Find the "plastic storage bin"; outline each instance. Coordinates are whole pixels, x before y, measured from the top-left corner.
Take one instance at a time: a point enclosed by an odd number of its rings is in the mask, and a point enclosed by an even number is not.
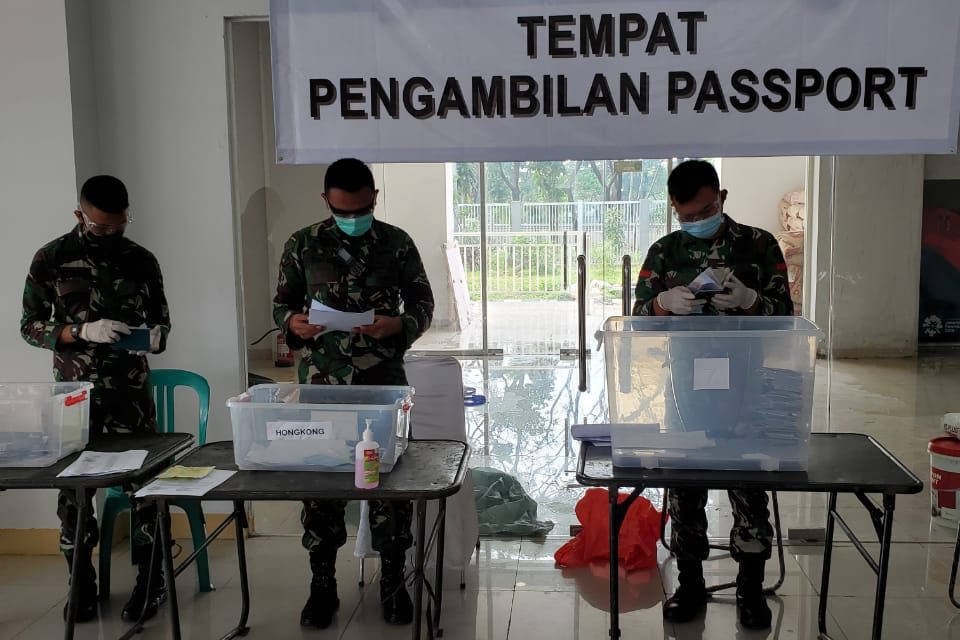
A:
[[[821,332],[803,317],[671,316],[667,317],[614,317],[607,320],[603,330],[613,462],[620,466],[727,469],[804,470],[807,464],[812,411],[817,340]]]
[[[245,393],[228,401],[233,431],[235,460],[241,470],[288,470],[354,472],[355,445],[361,438],[367,419],[371,419],[374,438],[381,447],[381,471],[389,472],[406,448],[410,429],[410,413],[414,388],[407,386],[381,386],[266,384],[253,386]]]
[[[58,382],[54,383],[0,383],[0,467],[45,467],[53,464],[60,459],[85,447],[89,439],[89,417],[90,395],[93,385],[87,382]]]

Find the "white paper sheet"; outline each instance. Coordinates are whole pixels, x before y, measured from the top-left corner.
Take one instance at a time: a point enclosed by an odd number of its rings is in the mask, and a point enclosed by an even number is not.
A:
[[[693,390],[728,390],[730,387],[729,362],[729,358],[694,358],[694,375]]]
[[[199,497],[204,495],[237,473],[235,470],[214,470],[205,477],[197,479],[183,479],[155,480],[135,493],[135,497],[139,498],[156,495]]]
[[[337,310],[314,300],[309,311],[309,322],[313,325],[324,326],[324,330],[320,335],[332,331],[350,331],[355,327],[372,324],[375,316],[373,309],[361,313],[345,312]]]
[[[78,459],[61,472],[57,477],[68,477],[106,475],[140,469],[147,456],[147,450],[129,450],[121,452],[109,452],[83,451]]]

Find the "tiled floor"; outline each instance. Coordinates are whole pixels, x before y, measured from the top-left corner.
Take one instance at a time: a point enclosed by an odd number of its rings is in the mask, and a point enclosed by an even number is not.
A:
[[[538,518],[555,523],[549,536],[539,539],[483,539],[479,556],[466,572],[464,591],[455,579],[445,582],[443,627],[446,640],[605,638],[608,621],[607,568],[556,569],[552,555],[567,540],[568,526],[576,522],[573,507],[583,492],[574,481],[576,450],[569,438],[569,425],[604,418],[602,360],[592,358],[590,391],[578,394],[576,362],[543,356],[463,361],[465,383],[485,392],[490,403],[467,411],[467,433],[475,452],[471,464],[506,470],[518,477],[540,506]],[[820,362],[814,421],[817,430],[866,432],[876,437],[926,482],[929,478],[928,439],[938,434],[941,414],[960,409],[960,353],[927,353],[917,360],[847,361]],[[342,605],[333,628],[324,632],[302,632],[296,624],[309,581],[305,553],[299,546],[297,505],[265,502],[254,506],[258,535],[248,546],[253,602],[250,620],[253,638],[407,638],[408,629],[387,628],[380,620],[374,575],[363,590],[357,587],[357,563],[350,543],[342,550],[338,567]],[[737,627],[732,596],[714,596],[704,617],[688,625],[664,624],[659,606],[676,585],[676,563],[661,549],[657,568],[631,573],[620,578],[623,639],[668,638],[816,638],[822,549],[788,540],[785,583],[771,603],[776,622],[770,632],[747,632]],[[946,599],[954,532],[931,522],[928,493],[898,498],[883,638],[899,639],[960,638],[960,613]],[[47,639],[62,634],[61,612],[65,593],[65,569],[62,558],[2,557],[0,565],[0,639]],[[192,575],[180,579],[185,638],[214,638],[231,626],[237,615],[239,592],[232,542],[214,544],[211,569],[218,588],[213,594],[193,594]],[[869,637],[873,605],[871,572],[852,546],[843,542],[835,553],[828,622],[832,636],[851,640]],[[128,563],[114,561],[114,597],[103,608],[100,623],[80,626],[77,638],[113,638],[122,633],[117,614],[133,581]],[[824,526],[825,496],[790,493],[779,495],[784,531]],[[725,496],[711,491],[708,515],[711,536],[722,542],[732,523]],[[871,522],[855,498],[841,498],[841,510],[865,540],[876,539]],[[711,584],[733,579],[737,567],[721,556],[704,567]],[[150,624],[142,638],[169,637],[164,616]],[[776,562],[767,566],[768,582],[775,580]],[[646,496],[659,505],[659,494],[650,491]]]

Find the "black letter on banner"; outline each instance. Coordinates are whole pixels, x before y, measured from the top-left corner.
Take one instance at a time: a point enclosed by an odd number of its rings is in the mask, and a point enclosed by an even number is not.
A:
[[[399,117],[399,81],[395,78],[389,78],[389,94],[385,89],[380,80],[376,78],[371,78],[371,113],[375,119],[380,119],[381,115],[381,105],[385,106],[387,112],[391,118],[396,119]]]
[[[620,110],[622,114],[629,114],[629,98],[638,109],[639,113],[646,115],[649,113],[649,74],[643,71],[640,75],[640,86],[639,90],[628,73],[620,73]]]
[[[554,116],[553,109],[554,87],[553,80],[553,76],[547,74],[543,76],[542,92],[542,109],[545,116],[550,117]]]
[[[483,78],[479,76],[472,76],[473,116],[478,118],[498,116],[505,117],[505,85],[503,76],[493,76],[490,83],[489,92]]]
[[[698,32],[697,34],[698,22],[707,22],[707,15],[703,12],[678,12],[678,16],[679,20],[687,25],[687,44],[686,48],[688,53],[694,54],[698,54]]]
[[[653,26],[651,30],[651,34],[646,47],[646,53],[649,55],[655,55],[659,46],[668,46],[673,54],[679,55],[680,51],[670,20],[665,12],[658,13]]]
[[[728,109],[722,87],[716,71],[712,70],[708,70],[705,74],[703,83],[698,94],[694,109],[699,113],[703,113],[707,104],[713,104],[717,106],[721,112],[728,113]]]
[[[630,40],[642,39],[646,34],[647,30],[647,23],[642,15],[633,13],[620,14],[620,26],[619,30],[620,50],[620,55],[629,56]]]
[[[843,111],[848,111],[854,109],[859,102],[861,94],[861,83],[859,78],[855,71],[849,68],[842,67],[833,71],[828,78],[827,89],[828,100],[831,105],[838,110]],[[840,100],[837,95],[838,83],[844,78],[849,79],[851,85],[849,97],[845,100]]]
[[[437,114],[439,118],[446,118],[448,112],[450,108],[454,108],[465,118],[469,118],[470,114],[468,109],[460,86],[458,80],[454,77],[448,77],[441,95],[438,107]]]
[[[366,87],[366,81],[361,78],[342,78],[340,81],[341,105],[341,117],[344,119],[367,119],[368,115],[366,111],[362,109],[354,109],[350,106],[354,103],[363,101],[364,97],[362,93],[356,93],[351,89],[362,89]]]
[[[870,111],[874,110],[874,102],[875,96],[879,96],[885,107],[889,110],[895,110],[896,108],[890,96],[890,92],[895,88],[896,80],[895,76],[892,70],[882,67],[867,67],[865,74],[866,80],[865,84],[864,103],[865,108]]]
[[[731,96],[730,101],[731,105],[739,112],[752,112],[756,110],[759,105],[759,95],[754,87],[759,81],[757,76],[753,71],[746,69],[739,69],[732,75],[732,84],[735,91],[740,94],[746,96],[746,101],[737,96]]]
[[[518,76],[510,76],[510,87],[511,115],[517,117],[531,117],[537,115],[540,109],[540,104],[537,97],[538,85],[536,81],[533,77],[524,75]],[[528,101],[526,106],[520,106],[520,100]]]
[[[574,39],[574,31],[569,29],[564,30],[559,27],[563,26],[576,25],[576,20],[573,15],[561,15],[559,16],[550,16],[548,30],[548,49],[550,57],[559,58],[571,58],[576,57],[576,50],[572,47],[562,47],[558,44],[562,41],[569,41]]]
[[[568,94],[567,76],[560,74],[557,78],[557,113],[562,116],[583,116],[581,107],[577,106],[572,107],[568,106],[567,101]]]
[[[906,95],[905,107],[912,110],[916,109],[917,83],[918,78],[927,77],[928,73],[926,67],[901,67],[897,70],[900,76],[908,79]]]
[[[823,77],[819,70],[810,68],[798,68],[796,71],[796,83],[795,108],[799,111],[805,111],[805,102],[807,97],[812,97],[818,95],[823,92],[824,82]]]
[[[543,16],[526,16],[517,18],[517,23],[527,28],[527,55],[531,58],[537,58],[536,48],[537,42],[536,26],[543,26],[546,22]]]
[[[435,115],[435,102],[433,96],[429,94],[434,90],[433,86],[426,78],[417,76],[409,79],[404,85],[403,98],[404,108],[414,117],[420,119],[426,119]],[[419,101],[422,106],[418,107],[414,106],[414,91],[419,88],[424,89],[428,94],[419,97]]]
[[[668,110],[675,115],[678,111],[678,98],[688,99],[694,95],[696,88],[696,81],[691,73],[684,71],[671,71],[668,77],[669,86],[668,103]]]
[[[774,100],[768,95],[763,96],[762,101],[765,107],[770,110],[776,112],[781,112],[785,111],[789,108],[791,101],[791,95],[789,90],[784,86],[791,83],[789,74],[783,69],[775,68],[767,71],[764,75],[763,83],[765,88],[779,97],[779,100]],[[776,83],[779,80],[781,84]]]
[[[613,14],[601,14],[598,28],[596,28],[593,17],[588,14],[580,15],[580,52],[582,56],[589,57],[591,53],[595,56],[609,55],[614,56],[614,37]]]
[[[588,116],[592,116],[594,111],[597,106],[604,106],[611,115],[618,115],[608,82],[604,74],[597,73],[594,77],[583,112]]]
[[[337,91],[334,84],[328,79],[310,79],[310,111],[312,119],[320,119],[320,113],[321,107],[332,104],[336,99]]]

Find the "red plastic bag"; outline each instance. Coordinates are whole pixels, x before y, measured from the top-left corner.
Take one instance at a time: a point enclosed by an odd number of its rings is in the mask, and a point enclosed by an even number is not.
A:
[[[597,562],[609,562],[609,512],[608,491],[600,488],[593,488],[588,490],[576,505],[575,512],[583,528],[579,534],[555,552],[555,562],[561,568],[584,566]],[[619,533],[619,566],[627,571],[653,567],[657,561],[657,545],[659,540],[661,514],[644,496],[638,496],[629,508]],[[628,494],[620,493],[618,499],[619,504],[628,498]]]

